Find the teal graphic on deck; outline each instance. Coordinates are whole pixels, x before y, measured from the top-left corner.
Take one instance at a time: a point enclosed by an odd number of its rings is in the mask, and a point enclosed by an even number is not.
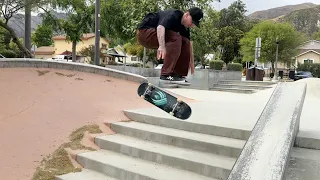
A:
[[[153,102],[156,106],[161,106],[167,104],[167,100],[166,96],[163,92],[159,91],[157,91],[153,98],[151,98]]]

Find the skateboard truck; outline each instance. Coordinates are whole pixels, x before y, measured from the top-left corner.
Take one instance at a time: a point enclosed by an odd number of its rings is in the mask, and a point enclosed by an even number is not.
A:
[[[150,83],[148,83],[148,87],[140,97],[143,98],[145,98],[145,95],[148,93],[146,92],[150,92],[149,88],[150,90],[152,88],[152,84]]]
[[[173,116],[176,108],[179,103],[180,105],[181,101],[180,99],[177,99],[177,101],[174,105],[172,110],[169,114]]]

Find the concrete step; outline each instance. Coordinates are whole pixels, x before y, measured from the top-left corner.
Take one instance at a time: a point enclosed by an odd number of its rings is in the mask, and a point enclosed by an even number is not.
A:
[[[132,120],[138,122],[150,124],[159,126],[164,127],[177,129],[187,131],[205,134],[227,137],[237,139],[246,140],[250,137],[251,131],[247,130],[231,128],[227,127],[218,126],[205,124],[195,123],[191,121],[184,121],[157,116],[153,116],[149,114],[145,114],[143,111],[129,110],[125,110],[124,112],[127,117]]]
[[[136,158],[131,157],[118,153],[106,150],[100,150],[96,151],[82,153],[77,156],[77,161],[84,167],[88,169],[94,170],[120,180],[155,180],[175,180],[179,179],[190,180],[212,180],[212,178],[205,177],[188,171],[178,169],[168,166]]]
[[[210,89],[210,90],[214,91],[218,91],[229,92],[238,93],[251,94],[256,92],[256,90],[248,89],[231,88],[220,87],[214,87]]]
[[[248,81],[232,80],[224,80],[217,82],[220,84],[235,84],[250,85],[254,85],[267,86],[276,84],[276,82],[266,81]]]
[[[319,137],[312,136],[312,133],[311,135],[302,133],[299,133],[296,139],[295,144],[297,147],[311,149],[315,149],[320,150],[320,141]]]
[[[193,150],[181,148],[169,145],[162,144],[143,140],[131,137],[118,134],[114,135],[100,136],[95,139],[95,142],[100,148],[117,152],[133,157],[157,163],[162,164],[168,165],[175,168],[186,170],[209,177],[212,177],[220,179],[227,179],[228,176],[237,158],[232,158]]]
[[[111,124],[111,129],[117,133],[141,139],[156,142],[175,146],[179,147],[207,152],[225,156],[235,157],[237,158],[240,154],[241,151],[244,146],[245,142],[244,140],[240,140],[224,137],[210,135],[198,133],[191,132],[175,129],[163,127],[142,123],[132,121],[130,122],[117,122]]]
[[[219,84],[214,86],[217,88],[234,88],[241,89],[256,90],[263,90],[267,89],[272,88],[272,86],[268,86],[254,85],[250,85],[234,84]]]
[[[59,176],[56,177],[56,180],[117,180],[117,179],[109,177],[103,174],[99,173],[98,172],[86,169],[84,169],[80,172],[71,173]]]
[[[318,150],[299,148],[294,147],[291,154],[290,161],[287,172],[287,176],[286,176],[285,180],[314,180],[319,179],[320,173],[320,151]]]

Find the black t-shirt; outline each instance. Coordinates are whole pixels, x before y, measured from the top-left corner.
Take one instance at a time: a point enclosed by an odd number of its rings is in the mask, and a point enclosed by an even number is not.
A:
[[[181,19],[183,15],[183,12],[179,10],[175,9],[171,9],[167,10],[161,11],[154,13],[148,13],[144,18],[137,28],[140,29],[157,28],[158,24],[164,26],[166,30],[172,30],[179,33],[180,35],[190,39],[190,30],[183,25],[181,23]]]

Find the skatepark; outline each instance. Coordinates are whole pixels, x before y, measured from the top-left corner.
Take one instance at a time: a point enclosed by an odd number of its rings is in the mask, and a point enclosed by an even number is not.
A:
[[[43,159],[56,151],[62,144],[67,143],[72,132],[87,125],[97,125],[96,131],[92,133],[86,131],[80,143],[90,149],[74,148],[66,148],[68,160],[77,168],[77,172],[64,172],[55,177],[60,180],[105,179],[123,180],[128,179],[235,179],[264,179],[309,180],[318,179],[320,167],[320,138],[318,105],[320,101],[320,80],[316,78],[302,80],[294,82],[280,82],[270,85],[271,88],[261,90],[251,94],[184,88],[168,88],[167,90],[187,102],[192,107],[192,116],[187,120],[181,121],[160,110],[137,96],[137,89],[140,83],[148,79],[144,76],[113,69],[75,63],[17,59],[0,60],[0,93],[1,99],[0,108],[0,161],[0,173],[3,179],[11,180],[36,179],[35,174]],[[59,173],[53,166],[42,171],[55,171]]]

